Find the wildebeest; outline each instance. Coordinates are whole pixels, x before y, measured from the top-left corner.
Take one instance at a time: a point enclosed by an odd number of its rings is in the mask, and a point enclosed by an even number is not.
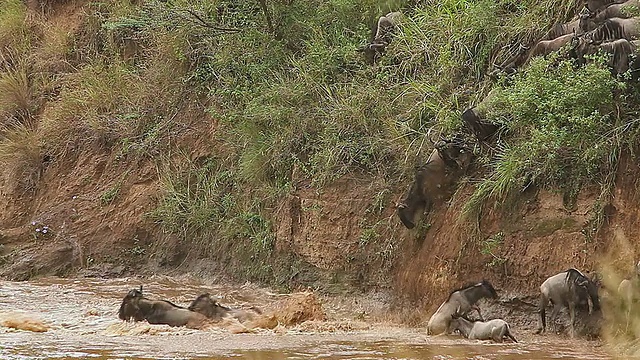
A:
[[[563,35],[552,40],[543,40],[538,42],[528,53],[526,58],[523,63],[524,65],[530,62],[532,58],[539,56],[545,56],[559,50],[569,44],[571,44],[572,40],[576,35],[572,33]]]
[[[455,314],[451,316],[451,323],[449,327],[450,331],[458,330],[464,337],[469,339],[486,340],[490,339],[496,342],[503,342],[504,338],[509,338],[517,343],[517,341],[513,335],[507,322],[501,319],[495,319],[487,321],[471,321]]]
[[[118,315],[121,320],[126,321],[140,321],[145,320],[144,316],[140,312],[138,307],[134,305],[134,301],[133,300],[137,297],[142,297],[142,284],[139,289],[133,289],[128,292],[125,296],[120,306]]]
[[[635,266],[632,276],[628,279],[623,279],[619,285],[617,290],[620,297],[627,308],[629,309],[635,300],[638,299],[638,284],[640,281],[640,260]]]
[[[492,97],[496,94],[496,90],[492,90],[480,103],[473,107],[469,108],[462,113],[462,119],[465,125],[476,137],[480,141],[484,141],[486,140],[495,134],[499,127],[496,125],[486,120],[486,116],[488,111],[488,106]]]
[[[467,315],[472,310],[477,311],[482,321],[482,316],[479,307],[474,303],[483,298],[497,298],[497,293],[489,281],[483,279],[483,281],[460,288],[452,291],[447,299],[436,311],[431,317],[427,325],[427,333],[431,335],[435,335],[444,333],[450,330],[449,326],[454,314]]]
[[[366,59],[371,64],[375,63],[379,57],[383,54],[385,49],[392,41],[394,30],[401,20],[402,14],[399,12],[391,12],[379,18],[373,31],[373,36],[371,42],[358,50],[363,51]]]
[[[640,17],[633,17],[628,19],[618,18],[611,18],[606,20],[596,28],[582,35],[582,37],[588,45],[598,44],[619,39],[636,40],[640,35]]]
[[[578,16],[578,18],[570,22],[561,24],[557,24],[549,31],[545,35],[541,40],[552,40],[565,35],[572,34],[579,36],[585,33],[594,29],[598,26],[598,23],[588,20],[592,13],[585,9],[582,10]]]
[[[595,310],[599,310],[600,306],[597,285],[578,270],[572,268],[550,277],[542,283],[540,287],[541,295],[539,306],[539,326],[536,333],[543,333],[546,329],[546,307],[550,300],[553,305],[553,310],[551,314],[551,318],[554,323],[554,328],[556,324],[555,320],[559,312],[563,307],[567,307],[569,311],[570,321],[570,331],[572,338],[575,334],[575,312],[577,307],[587,303],[590,315]]]
[[[589,11],[587,12],[585,17],[582,18],[583,22],[590,22],[594,24],[589,26],[593,26],[601,23],[610,18],[631,18],[640,8],[640,0],[629,0],[622,3],[615,3],[593,12]]]
[[[581,64],[586,62],[584,56],[594,54],[601,50],[611,55],[609,59],[608,64],[611,69],[613,75],[616,75],[624,73],[631,68],[635,71],[632,55],[636,54],[637,49],[640,44],[639,40],[630,41],[626,39],[618,39],[616,40],[602,43],[598,45],[592,45],[580,40],[574,45],[573,55]]]
[[[409,229],[415,228],[414,218],[417,212],[421,210],[428,213],[434,204],[443,201],[450,196],[450,188],[458,179],[461,173],[465,171],[474,155],[461,143],[449,142],[438,148],[434,149],[425,163],[416,169],[414,180],[403,202],[398,205],[397,210],[398,215],[402,223]]]
[[[593,12],[597,11],[603,8],[612,4],[624,3],[624,2],[628,0],[584,0],[585,8],[592,12]]]
[[[253,320],[255,316],[261,314],[261,310],[254,308],[249,309],[251,310],[233,309],[222,305],[212,298],[209,293],[199,295],[189,306],[188,309],[195,312],[202,314],[208,318],[213,320],[218,321],[228,316],[235,318],[239,321],[242,322]]]
[[[136,321],[146,320],[151,324],[166,324],[172,326],[184,326],[198,329],[203,327],[207,322],[207,318],[201,314],[176,305],[166,300],[152,300],[145,297],[141,290],[135,289],[128,292],[122,302],[119,313],[119,318],[123,320],[128,320],[132,319]]]

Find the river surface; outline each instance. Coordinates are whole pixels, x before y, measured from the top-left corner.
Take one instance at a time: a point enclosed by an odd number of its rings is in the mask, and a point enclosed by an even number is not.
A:
[[[519,359],[610,359],[604,348],[599,346],[599,342],[530,335],[530,331],[512,329],[519,343],[495,343],[467,340],[457,336],[442,337],[427,337],[423,328],[410,328],[388,322],[362,322],[363,316],[351,306],[340,306],[340,301],[327,300],[325,307],[329,318],[326,322],[271,330],[259,329],[252,333],[234,334],[224,327],[204,330],[194,330],[157,325],[150,325],[145,322],[127,323],[120,321],[117,316],[120,301],[127,291],[144,283],[144,294],[151,298],[166,299],[185,306],[199,294],[207,292],[219,297],[223,304],[238,306],[252,305],[265,307],[284,296],[249,284],[242,286],[207,285],[193,279],[158,277],[142,280],[137,278],[115,279],[71,279],[47,278],[26,282],[0,282],[0,324],[8,325],[8,321],[41,323],[48,327],[47,332],[33,332],[0,326],[0,359],[220,359],[227,358],[250,359]]]

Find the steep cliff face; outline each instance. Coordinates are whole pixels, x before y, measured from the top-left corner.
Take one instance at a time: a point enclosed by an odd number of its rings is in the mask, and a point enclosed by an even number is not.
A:
[[[502,292],[504,298],[537,296],[539,284],[549,276],[573,266],[585,271],[605,269],[613,270],[620,276],[627,275],[636,259],[640,214],[637,198],[637,179],[640,174],[635,157],[624,156],[619,166],[610,204],[603,204],[603,213],[593,211],[600,194],[595,188],[585,187],[571,206],[566,205],[562,195],[533,188],[523,191],[511,210],[488,206],[477,223],[460,218],[462,207],[473,191],[473,181],[463,181],[451,201],[435,206],[416,229],[407,230],[396,217],[395,206],[409,186],[363,174],[349,174],[320,188],[302,175],[293,176],[294,183],[287,195],[281,196],[269,212],[275,240],[269,266],[276,267],[281,276],[275,283],[289,287],[315,285],[329,291],[384,287],[394,291],[398,296],[422,304],[425,314],[431,313],[447,296],[450,290],[467,282],[488,279]],[[32,176],[34,187],[17,186],[20,174],[3,169],[0,179],[0,276],[21,280],[40,275],[120,276],[134,273],[203,271],[208,275],[237,275],[253,258],[236,259],[233,247],[210,249],[214,255],[194,253],[190,242],[176,233],[168,234],[147,215],[155,209],[163,194],[161,183],[163,172],[152,157],[123,154],[119,149],[97,143],[71,147],[57,155],[39,154]],[[171,133],[170,143],[194,162],[216,154],[217,123],[203,106],[194,105],[176,115],[182,126]],[[69,18],[69,31],[73,31],[82,14],[83,2],[69,1],[60,7],[51,22]]]

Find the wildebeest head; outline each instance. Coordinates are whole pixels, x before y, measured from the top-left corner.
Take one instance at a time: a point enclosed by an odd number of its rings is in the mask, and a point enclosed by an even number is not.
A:
[[[577,302],[580,303],[588,302],[590,300],[593,306],[593,310],[599,310],[600,308],[598,290],[598,285],[593,281],[579,271],[572,268],[567,271],[566,281],[570,289],[574,289],[574,294],[578,297]]]
[[[498,296],[497,292],[490,282],[486,280],[482,280],[479,284],[483,289],[485,293],[485,296],[489,298],[496,299]]]
[[[139,300],[143,298],[142,284],[139,289],[133,289],[128,292],[123,299],[120,307],[118,315],[121,320],[127,321],[132,319],[136,321],[144,320],[144,315],[142,314],[138,305]]]
[[[206,316],[207,318],[220,320],[221,319],[228,314],[231,309],[220,304],[215,300],[211,297],[209,293],[199,295],[189,306],[188,309],[192,311],[197,312]]]
[[[375,64],[378,59],[383,55],[387,46],[391,43],[395,29],[403,15],[399,12],[391,12],[379,18],[372,33],[372,39],[368,44],[358,49],[360,51],[364,53],[367,63],[371,64]]]
[[[457,170],[466,171],[470,165],[473,159],[473,152],[471,146],[469,146],[465,140],[459,133],[450,138],[445,138],[441,136],[438,142],[432,142],[434,146],[437,150],[440,157],[448,167]]]

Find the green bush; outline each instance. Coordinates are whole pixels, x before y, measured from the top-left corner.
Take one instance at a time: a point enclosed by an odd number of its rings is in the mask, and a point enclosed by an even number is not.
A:
[[[503,126],[504,130],[495,158],[490,165],[491,175],[479,185],[468,206],[467,211],[491,197],[500,201],[516,194],[532,183],[543,188],[558,189],[570,197],[575,197],[583,184],[595,183],[608,173],[612,164],[610,155],[618,153],[620,144],[615,132],[621,121],[617,116],[614,95],[626,86],[611,75],[602,58],[598,58],[584,67],[576,68],[572,62],[551,57],[537,59],[510,83],[498,88],[488,105],[489,112],[487,117]]]

